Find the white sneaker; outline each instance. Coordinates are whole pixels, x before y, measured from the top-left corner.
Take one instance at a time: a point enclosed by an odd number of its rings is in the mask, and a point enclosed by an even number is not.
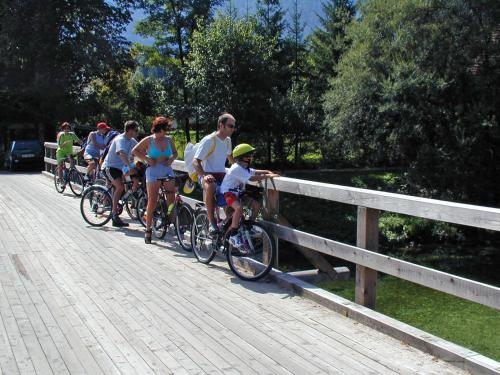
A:
[[[229,239],[229,244],[235,248],[239,248],[243,246],[243,244],[240,238],[239,234],[238,234],[231,236]]]

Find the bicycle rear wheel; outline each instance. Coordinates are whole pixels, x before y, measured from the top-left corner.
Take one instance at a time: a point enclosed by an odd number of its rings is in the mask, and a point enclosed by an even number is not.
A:
[[[146,217],[145,217],[147,206],[147,196],[143,195],[139,200],[137,204],[136,210],[138,219],[142,226],[146,227]]]
[[[103,226],[112,218],[112,198],[109,192],[103,187],[95,185],[86,190],[83,194],[80,204],[80,209],[82,216],[86,222],[92,226]]]
[[[58,176],[60,167],[59,166],[55,168],[54,175],[54,184],[57,192],[59,193],[63,193],[65,189],[66,185],[64,178],[61,178],[61,180]]]
[[[75,196],[80,197],[84,188],[84,183],[83,178],[80,172],[79,172],[75,169],[71,169],[70,168],[68,178],[69,182],[69,186],[71,190],[74,194]]]
[[[186,203],[182,202],[176,206],[175,211],[175,229],[177,237],[182,248],[186,251],[192,251],[191,238],[191,229],[193,221],[193,211],[191,207]]]
[[[215,256],[216,252],[213,247],[213,241],[209,234],[209,224],[207,212],[204,208],[195,212],[191,229],[191,239],[192,249],[194,254],[198,261],[202,263],[207,264],[211,262]]]
[[[161,197],[160,197],[153,213],[153,218],[152,227],[154,236],[159,239],[163,239],[166,235],[168,222],[167,213],[167,205],[165,200]]]
[[[273,237],[260,223],[251,223],[250,227],[240,228],[239,233],[242,238],[243,247],[235,248],[227,243],[227,260],[230,268],[240,279],[251,281],[256,281],[266,276],[271,270],[276,258],[276,249]]]

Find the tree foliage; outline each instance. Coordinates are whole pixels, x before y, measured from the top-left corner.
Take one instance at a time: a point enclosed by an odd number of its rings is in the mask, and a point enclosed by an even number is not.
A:
[[[498,25],[500,6],[499,1],[433,0],[372,0],[362,3],[360,21],[354,24],[349,34],[353,41],[352,46],[342,59],[338,67],[338,76],[331,81],[325,104],[326,119],[346,158],[362,163],[377,164],[399,163],[410,167],[409,180],[414,190],[429,196],[443,197],[487,204],[498,202],[500,128],[499,124],[500,98],[500,31]]]
[[[213,128],[213,121],[222,111],[228,111],[235,115],[240,131],[244,133],[250,133],[254,136],[267,128],[269,123],[266,117],[271,111],[269,99],[272,95],[272,86],[269,80],[270,73],[273,69],[272,53],[274,48],[264,37],[256,32],[258,26],[254,18],[232,20],[229,16],[219,14],[214,21],[204,29],[194,33],[192,41],[192,50],[188,64],[188,82],[190,87],[198,93],[196,110],[202,120]]]
[[[153,38],[154,42],[152,46],[141,45],[137,46],[144,59],[144,65],[151,67],[161,67],[169,78],[168,84],[180,90],[166,90],[170,95],[164,99],[169,100],[170,108],[175,112],[169,113],[177,118],[184,119],[185,135],[189,141],[190,135],[189,118],[192,114],[190,104],[192,95],[186,86],[185,79],[186,62],[191,49],[190,45],[193,33],[211,20],[214,7],[220,5],[223,0],[185,0],[181,1],[147,0],[141,0],[140,4],[148,16],[137,24],[136,30],[140,35]]]
[[[128,0],[119,0],[112,2],[101,0],[73,1],[53,0],[42,1],[28,0],[2,0],[0,7],[0,111],[5,118],[47,123],[73,115],[87,85],[95,78],[104,78],[114,70],[130,63],[128,52],[128,42],[121,36],[125,26],[131,19]]]

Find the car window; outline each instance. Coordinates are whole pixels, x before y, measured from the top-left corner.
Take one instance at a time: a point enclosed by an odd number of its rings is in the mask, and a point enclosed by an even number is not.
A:
[[[40,152],[41,151],[41,147],[40,143],[36,140],[27,140],[23,141],[16,141],[14,142],[12,150],[14,151],[27,150],[36,152]]]

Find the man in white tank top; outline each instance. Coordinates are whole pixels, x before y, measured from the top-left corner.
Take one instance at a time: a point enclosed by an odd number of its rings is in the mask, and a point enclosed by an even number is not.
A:
[[[233,165],[231,137],[235,129],[235,119],[230,113],[225,113],[218,117],[216,132],[205,137],[201,140],[195,154],[193,163],[198,175],[204,191],[204,201],[210,223],[210,233],[216,233],[218,229],[215,223],[214,214],[215,203],[214,196],[217,185],[221,183],[225,174],[225,164],[227,159]]]

